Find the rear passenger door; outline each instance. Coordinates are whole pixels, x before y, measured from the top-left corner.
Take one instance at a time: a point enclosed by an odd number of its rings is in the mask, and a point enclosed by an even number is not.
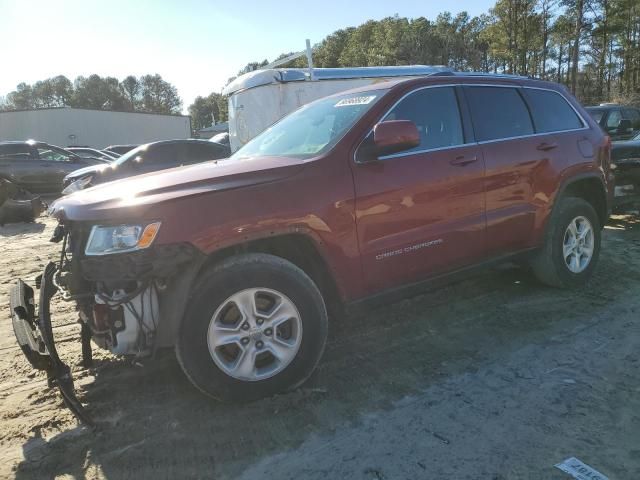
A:
[[[500,86],[465,86],[466,97],[471,111],[476,138],[483,151],[486,167],[487,248],[490,256],[495,257],[536,246],[541,222],[551,207],[551,197],[556,187],[559,174],[568,164],[568,159],[580,155],[575,130],[582,129],[584,125],[574,110],[559,93],[551,90]]]
[[[34,152],[32,148],[29,144],[10,144],[0,145],[0,176],[9,180],[25,188],[30,189],[34,187],[32,174],[37,167],[37,162],[34,158]]]
[[[356,222],[365,281],[370,292],[416,281],[478,261],[484,256],[485,246],[484,192],[483,187],[484,165],[481,153],[463,126],[456,89],[450,86],[421,88],[410,93],[400,100],[381,120],[409,120],[415,123],[421,137],[421,145],[410,150],[381,157],[378,162],[355,163],[353,168],[356,196]]]

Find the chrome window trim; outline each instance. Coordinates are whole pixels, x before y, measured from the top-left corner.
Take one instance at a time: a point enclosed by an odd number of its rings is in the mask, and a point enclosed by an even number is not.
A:
[[[537,87],[523,86],[522,89],[531,89],[536,90],[549,91],[561,97],[564,102],[569,105],[574,112],[577,116],[582,124],[582,128],[564,130],[558,131],[544,132],[540,133],[552,133],[572,131],[577,131],[585,128],[589,129],[588,124],[578,110],[568,101],[564,95],[557,91],[552,89],[547,88]]]
[[[485,83],[450,83],[452,84],[432,85],[423,86],[406,93],[391,106],[380,118],[377,123],[382,122],[400,102],[410,95],[421,90],[432,88],[441,88],[448,87],[452,88],[469,86],[474,87],[508,88],[523,89],[533,89],[547,91],[557,94],[568,104],[577,115],[583,126],[581,128],[544,132],[534,133],[520,136],[506,137],[496,139],[470,142],[454,145],[429,149],[392,154],[379,157],[379,160],[384,160],[450,149],[460,148],[465,146],[482,145],[499,142],[540,136],[582,131],[591,129],[588,124],[578,110],[567,100],[563,94],[550,88],[518,85],[500,85]],[[354,163],[359,164],[356,159],[356,155],[362,143],[373,131],[373,127],[367,133],[354,151],[353,158]],[[527,108],[526,99],[523,99]],[[459,115],[463,116],[461,110]]]
[[[445,150],[451,150],[466,147],[472,146],[476,146],[480,143],[476,142],[472,142],[470,143],[458,144],[456,145],[426,149],[415,151],[401,152],[387,155],[379,157],[379,160],[384,160],[401,157],[414,155],[426,153],[435,152]]]

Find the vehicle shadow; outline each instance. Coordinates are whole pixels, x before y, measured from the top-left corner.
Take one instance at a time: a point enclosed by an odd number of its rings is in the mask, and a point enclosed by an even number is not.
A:
[[[39,222],[36,218],[36,222],[32,222],[8,223],[0,226],[0,237],[13,237],[21,235],[30,234],[37,234],[43,232],[46,227],[45,223]]]
[[[297,391],[246,404],[220,404],[203,396],[192,387],[182,373],[171,351],[162,352],[154,362],[148,362],[143,368],[127,366],[118,361],[105,361],[96,372],[95,382],[83,386],[80,396],[99,426],[95,431],[79,428],[43,441],[36,432],[23,446],[25,460],[18,465],[15,478],[53,477],[65,474],[80,478],[234,478],[248,465],[267,455],[293,449],[312,435],[329,435],[340,426],[357,424],[369,413],[389,410],[404,397],[418,394],[432,385],[462,374],[474,374],[484,364],[504,364],[512,353],[529,344],[544,341],[561,332],[574,330],[584,319],[610,307],[626,293],[626,287],[614,279],[626,274],[638,276],[633,266],[616,259],[616,249],[626,248],[615,240],[603,252],[599,268],[588,291],[581,293],[551,289],[538,285],[524,270],[510,266],[478,274],[472,278],[369,312],[332,320],[330,338],[323,360],[312,378]],[[632,216],[612,222],[613,227],[628,230],[636,227],[639,218]]]

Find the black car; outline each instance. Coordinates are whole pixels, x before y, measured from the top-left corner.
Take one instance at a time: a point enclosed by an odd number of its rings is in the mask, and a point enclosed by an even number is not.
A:
[[[586,107],[587,111],[609,136],[614,140],[623,140],[630,139],[636,135],[640,130],[640,110],[634,107],[626,106],[615,104],[602,104],[599,106]]]
[[[612,166],[615,177],[615,195],[617,204],[626,203],[640,197],[640,132],[636,136],[629,140],[623,141],[614,141],[612,144]]]
[[[74,171],[88,166],[92,168],[108,164],[104,160],[92,158],[85,158],[59,147],[42,142],[31,141],[13,141],[0,143],[0,177],[9,181],[27,190],[37,193],[57,193],[61,191],[64,177]]]
[[[223,159],[230,155],[229,147],[209,141],[188,139],[189,140],[171,140],[155,142],[140,146],[128,152],[109,164],[85,168],[74,172],[64,178],[65,194],[94,185],[127,177],[184,165],[199,163],[209,160]]]

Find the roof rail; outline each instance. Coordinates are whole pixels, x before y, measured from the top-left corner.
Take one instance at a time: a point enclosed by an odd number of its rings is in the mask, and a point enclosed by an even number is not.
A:
[[[441,74],[445,72],[454,72],[447,66],[406,65],[404,66],[381,66],[337,68],[313,68],[314,81],[365,78],[385,78],[411,76],[428,76]],[[236,78],[223,89],[222,94],[229,95],[239,91],[270,84],[311,80],[308,68],[275,68],[273,69],[256,70]]]
[[[501,78],[524,79],[531,79],[534,77],[529,76],[510,74],[499,73],[483,72],[472,71],[468,72],[462,71],[453,71],[450,75],[461,76],[484,77]]]

